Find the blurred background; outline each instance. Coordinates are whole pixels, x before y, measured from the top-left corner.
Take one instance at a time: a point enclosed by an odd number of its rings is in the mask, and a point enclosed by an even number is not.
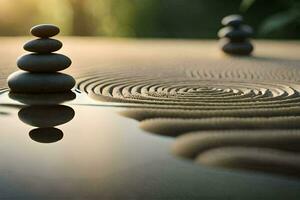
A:
[[[28,29],[35,24],[44,23],[53,23],[60,26],[64,35],[89,36],[128,37],[155,38],[216,38],[216,34],[221,26],[220,22],[223,17],[230,14],[243,14],[246,23],[252,26],[256,32],[255,38],[300,39],[300,0],[202,0],[0,0],[0,36],[9,36],[28,35]]]

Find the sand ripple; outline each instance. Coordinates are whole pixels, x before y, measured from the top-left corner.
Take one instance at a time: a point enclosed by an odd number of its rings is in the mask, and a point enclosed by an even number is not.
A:
[[[158,70],[127,68],[122,70],[118,69],[104,72],[91,76],[84,77],[78,81],[77,88],[87,93],[93,98],[101,101],[122,103],[127,109],[120,114],[140,121],[140,127],[149,132],[165,136],[176,137],[173,149],[173,154],[191,159],[198,163],[213,166],[261,171],[300,177],[299,141],[300,117],[300,87],[295,78],[299,71],[290,71],[282,69],[269,71],[249,70],[222,70],[216,71],[210,70],[188,69],[184,70],[179,69]],[[128,108],[135,104],[137,108]]]

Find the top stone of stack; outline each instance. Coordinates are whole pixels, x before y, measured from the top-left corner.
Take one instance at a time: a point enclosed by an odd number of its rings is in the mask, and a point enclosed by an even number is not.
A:
[[[223,18],[221,23],[222,23],[223,26],[229,26],[237,28],[243,23],[243,17],[240,15],[230,15],[228,16],[227,16]]]
[[[38,37],[43,38],[47,38],[52,37],[56,35],[60,32],[60,30],[57,26],[50,24],[42,24],[32,27],[30,31],[32,35]]]

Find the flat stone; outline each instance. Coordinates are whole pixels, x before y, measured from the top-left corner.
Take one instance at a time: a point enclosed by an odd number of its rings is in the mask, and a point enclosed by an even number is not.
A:
[[[237,27],[241,25],[243,22],[243,17],[239,15],[231,15],[224,17],[222,20],[222,25],[227,26]]]
[[[220,40],[220,44],[223,51],[228,54],[237,55],[250,55],[254,48],[252,44],[248,41],[240,42],[232,42],[227,39],[222,39],[224,40]]]
[[[52,53],[48,54],[41,54],[31,53],[33,54],[29,54],[21,56],[17,61],[17,65],[20,69],[31,72],[54,72],[66,69],[70,66],[72,62],[71,61],[68,57],[61,54]]]
[[[74,78],[66,74],[60,73],[31,73],[22,71],[18,71],[11,74],[8,78],[8,85],[11,90],[11,92],[20,93],[53,93],[66,92],[70,90],[75,85],[75,81]]]
[[[41,53],[49,53],[57,51],[62,48],[63,45],[62,44],[59,40],[53,39],[44,38],[42,39],[38,39],[32,40],[23,45],[24,50],[32,52]]]
[[[219,38],[228,38],[232,40],[230,41],[243,41],[248,38],[252,36],[253,35],[253,31],[251,27],[247,25],[243,25],[238,28],[228,27],[226,27],[222,28],[218,33]]]
[[[32,35],[38,37],[42,38],[46,38],[51,37],[57,35],[60,31],[60,29],[56,26],[52,24],[41,24],[39,25],[35,25],[37,26],[32,27],[30,31]]]

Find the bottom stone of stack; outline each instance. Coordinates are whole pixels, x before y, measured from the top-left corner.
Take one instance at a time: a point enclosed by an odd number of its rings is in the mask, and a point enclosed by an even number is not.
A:
[[[242,42],[233,42],[229,40],[225,39],[221,39],[220,42],[221,47],[224,52],[228,54],[241,55],[250,55],[254,48],[252,44],[248,41],[247,40]]]
[[[75,81],[73,77],[66,74],[60,73],[33,73],[21,71],[17,71],[12,74],[8,77],[8,85],[11,90],[11,92],[20,93],[51,93],[66,92],[73,88],[75,84]]]

